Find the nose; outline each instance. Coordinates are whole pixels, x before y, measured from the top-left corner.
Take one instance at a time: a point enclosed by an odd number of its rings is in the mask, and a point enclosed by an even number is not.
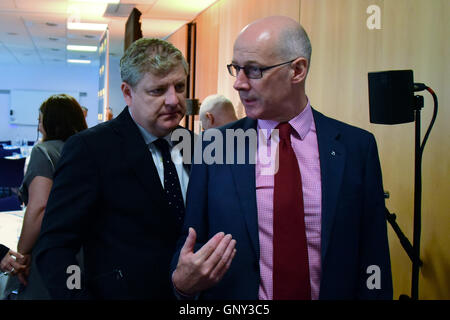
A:
[[[233,88],[238,91],[243,90],[249,90],[250,88],[249,80],[246,75],[245,76],[244,70],[239,70],[239,71],[236,76],[236,79],[233,85]]]
[[[179,104],[179,100],[177,95],[176,92],[174,85],[170,85],[166,92],[165,99],[165,104],[169,106],[175,106]]]

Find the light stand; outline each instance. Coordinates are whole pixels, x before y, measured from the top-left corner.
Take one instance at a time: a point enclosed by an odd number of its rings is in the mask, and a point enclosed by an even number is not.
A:
[[[423,96],[415,96],[416,103],[414,111],[415,117],[415,164],[414,187],[414,217],[413,240],[413,250],[412,271],[411,299],[418,300],[419,273],[421,264],[417,261],[420,261],[420,247],[421,225],[421,207],[422,185],[421,169],[422,165],[422,153],[420,152],[421,128],[421,110],[423,107]]]
[[[185,124],[185,128],[189,129],[193,131],[194,131],[195,118],[196,117],[194,116],[199,114],[199,107],[200,107],[198,99],[186,99],[186,107]]]
[[[415,128],[415,157],[414,180],[414,207],[413,244],[408,240],[399,227],[395,220],[397,217],[386,208],[386,218],[396,233],[402,246],[408,255],[412,262],[412,272],[411,297],[401,294],[400,299],[407,299],[418,300],[419,286],[419,276],[420,268],[423,264],[420,258],[421,214],[422,180],[421,172],[423,151],[428,138],[437,116],[438,106],[437,97],[433,90],[422,83],[414,83],[412,86],[412,70],[405,71],[392,71],[373,73],[369,73],[369,96],[371,112],[371,123],[392,124],[411,122],[408,106],[409,102],[413,102],[412,110],[414,114]],[[433,96],[434,104],[434,109],[433,116],[422,143],[421,142],[421,110],[424,106],[424,97],[419,95],[412,97],[413,92],[426,90]],[[395,108],[397,104],[402,104],[402,110],[387,110]],[[388,193],[384,197],[386,198],[390,197]],[[379,97],[380,94],[385,96]]]
[[[414,198],[414,220],[413,243],[413,248],[415,260],[413,260],[411,295],[412,299],[417,300],[418,298],[419,278],[419,274],[421,263],[420,258],[420,246],[421,224],[421,208],[422,186],[422,182],[421,171],[423,151],[428,138],[437,116],[438,108],[438,100],[436,95],[432,89],[421,83],[414,83],[414,91],[418,91],[427,90],[432,95],[434,103],[434,110],[431,122],[421,145],[420,140],[421,136],[420,132],[421,124],[421,117],[420,112],[423,107],[423,96],[415,96],[416,101],[414,110],[415,116],[415,175]]]

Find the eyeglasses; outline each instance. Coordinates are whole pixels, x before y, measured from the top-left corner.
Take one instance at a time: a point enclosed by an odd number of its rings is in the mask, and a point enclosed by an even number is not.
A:
[[[247,65],[242,67],[238,65],[234,64],[228,64],[227,67],[229,74],[234,77],[238,77],[237,76],[240,70],[243,70],[248,79],[258,79],[262,78],[263,74],[264,71],[280,66],[290,63],[291,63],[297,59],[294,59],[289,61],[278,64],[272,66],[264,67],[260,67],[249,65]]]

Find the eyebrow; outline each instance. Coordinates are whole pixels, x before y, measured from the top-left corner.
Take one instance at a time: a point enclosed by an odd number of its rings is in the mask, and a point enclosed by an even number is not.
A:
[[[185,79],[181,79],[173,82],[166,82],[157,84],[153,84],[148,87],[150,88],[155,88],[166,87],[173,83],[174,85],[181,84],[186,84],[187,80]]]
[[[145,89],[147,90],[152,90],[160,88],[165,88],[169,86],[171,84],[166,82],[165,83],[157,84],[150,85],[150,86]],[[187,82],[186,79],[178,80],[180,81],[175,81],[174,84],[175,86],[181,84],[186,85]]]
[[[261,65],[261,63],[257,61],[253,60],[249,60],[247,61],[242,65],[245,66],[251,64],[257,64]],[[231,64],[239,65],[235,62],[237,61],[232,60]]]

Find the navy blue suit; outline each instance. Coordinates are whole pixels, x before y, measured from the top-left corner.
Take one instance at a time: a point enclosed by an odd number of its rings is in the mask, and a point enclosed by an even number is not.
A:
[[[152,156],[138,128],[132,119],[126,106],[123,112],[114,119],[83,131],[67,140],[55,174],[53,187],[48,202],[36,251],[37,265],[53,299],[174,299],[170,277],[170,262],[175,250],[181,227],[175,215],[171,214]],[[66,281],[69,276],[66,272],[68,265],[78,265],[75,256],[81,246],[84,250],[84,263],[85,271],[81,290],[67,290]]]
[[[313,115],[316,127],[320,159],[322,191],[322,210],[321,253],[322,269],[319,299],[392,299],[392,282],[381,172],[376,143],[373,135],[368,132],[329,118],[313,109]],[[258,291],[260,283],[259,266],[259,245],[254,164],[193,164],[188,190],[186,216],[182,236],[179,241],[177,254],[173,258],[172,268],[175,268],[180,249],[184,242],[188,232],[188,227],[193,227],[197,233],[196,249],[204,244],[217,232],[230,233],[236,241],[237,252],[229,270],[217,285],[201,293],[199,299],[258,299]],[[380,289],[369,289],[366,282],[371,275],[367,273],[367,268],[373,264],[380,268]],[[246,117],[219,129],[256,129],[256,121]]]

